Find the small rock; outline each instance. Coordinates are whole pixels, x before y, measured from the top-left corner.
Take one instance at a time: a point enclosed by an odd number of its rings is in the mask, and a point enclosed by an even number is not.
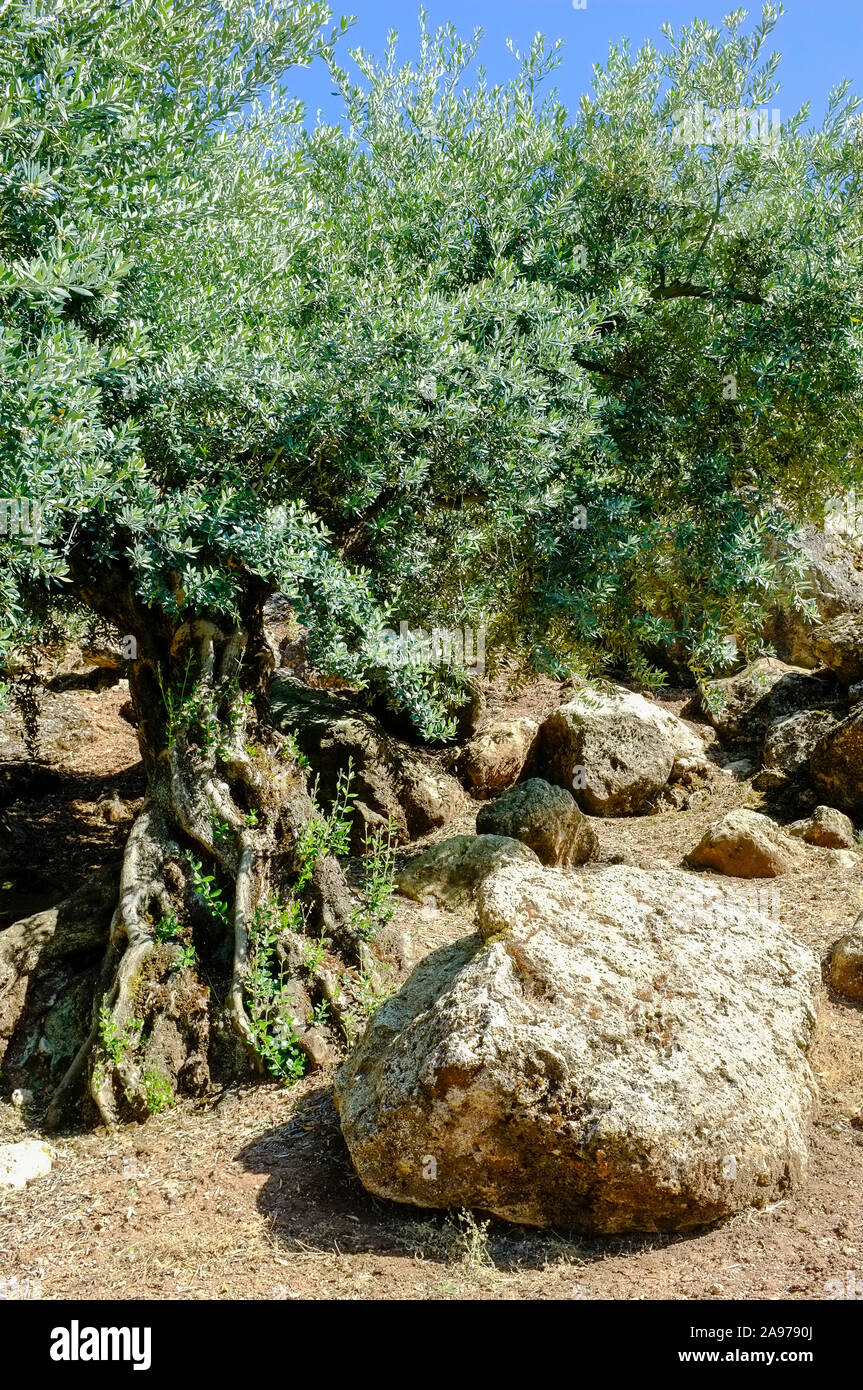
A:
[[[696,790],[682,783],[674,783],[670,782],[651,798],[642,808],[643,813],[654,815],[669,812],[676,812],[687,808],[690,804]]]
[[[465,794],[455,778],[437,768],[426,765],[418,758],[413,758],[403,751],[399,761],[400,799],[411,833],[416,836],[426,835],[429,831],[445,824],[455,816],[465,800]]]
[[[539,778],[532,778],[506,791],[499,799],[482,809],[477,816],[477,832],[516,839],[527,845],[545,865],[577,865],[595,857],[598,851],[598,841],[595,831],[569,791],[550,784]]]
[[[313,1069],[318,1069],[323,1067],[335,1057],[335,1052],[322,1029],[312,1026],[299,1036],[297,1040],[299,1046],[306,1055]]]
[[[27,1183],[50,1173],[52,1166],[52,1153],[48,1144],[36,1141],[27,1141],[0,1146],[0,1189],[22,1189]]]
[[[675,758],[669,779],[671,783],[680,783],[692,790],[703,780],[716,778],[717,766],[705,755],[700,755],[696,757],[689,755],[682,755]]]
[[[830,849],[825,852],[832,867],[845,871],[857,869],[861,866],[861,859],[856,851],[845,849]]]
[[[126,804],[115,795],[111,797],[106,797],[98,802],[97,809],[103,820],[110,824],[120,824],[127,818]]]
[[[764,768],[753,778],[752,785],[756,790],[767,791],[775,790],[786,785],[788,781],[788,774],[773,768]]]
[[[743,808],[729,813],[708,828],[698,845],[688,854],[686,862],[692,867],[713,869],[721,873],[743,878],[775,877],[801,867],[806,863],[802,848],[765,815]]]
[[[738,759],[725,764],[724,771],[739,780],[744,780],[752,773],[753,767],[752,761],[748,759]]]
[[[120,717],[134,728],[138,727],[138,720],[133,702],[130,697],[120,705],[118,712]]]
[[[18,1088],[12,1091],[11,1102],[15,1108],[22,1109],[32,1104],[34,1099],[34,1094],[32,1090]]]
[[[856,833],[852,821],[840,811],[830,806],[818,805],[809,818],[795,823],[788,827],[788,833],[811,844],[825,848],[838,849],[852,849],[856,844]]]
[[[539,731],[539,725],[529,717],[512,719],[496,719],[485,725],[466,746],[458,763],[458,769],[470,788],[479,795],[503,791],[515,782],[524,768]]]
[[[836,991],[851,999],[863,1000],[863,916],[857,920],[852,931],[838,940],[834,946],[831,958],[830,971],[830,982]]]

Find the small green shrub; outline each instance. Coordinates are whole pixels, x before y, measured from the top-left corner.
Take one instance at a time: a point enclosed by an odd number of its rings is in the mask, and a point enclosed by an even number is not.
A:
[[[363,862],[362,875],[362,905],[353,911],[352,921],[364,939],[369,939],[392,919],[394,909],[392,901],[395,888],[394,840],[392,823],[388,822],[386,829],[377,829],[368,840],[369,853]]]
[[[162,943],[174,940],[181,934],[182,928],[177,916],[173,912],[166,915],[156,927],[155,932],[156,939]]]
[[[192,875],[192,882],[194,891],[214,918],[223,923],[227,923],[229,911],[222,889],[216,882],[215,875],[204,875],[202,863],[188,853],[187,857]]]
[[[143,1068],[141,1077],[146,1106],[150,1114],[155,1115],[170,1107],[174,1102],[175,1096],[169,1079],[161,1069],[151,1063]]]
[[[291,1011],[284,973],[276,959],[276,943],[281,929],[296,929],[297,911],[269,901],[259,905],[254,915],[249,932],[250,955],[244,982],[249,1017],[257,1052],[272,1075],[286,1083],[303,1076],[307,1058],[298,1045],[296,1023]]]

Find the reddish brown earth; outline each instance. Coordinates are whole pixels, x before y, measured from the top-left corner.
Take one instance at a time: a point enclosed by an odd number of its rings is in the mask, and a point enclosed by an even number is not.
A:
[[[813,1130],[809,1180],[794,1196],[766,1210],[746,1212],[712,1229],[688,1235],[587,1240],[515,1228],[476,1217],[427,1213],[379,1201],[366,1194],[352,1170],[332,1104],[333,1067],[286,1088],[270,1083],[223,1091],[110,1134],[91,1131],[51,1139],[57,1153],[50,1177],[0,1198],[0,1296],[39,1292],[43,1298],[266,1299],[270,1298],[503,1299],[826,1299],[853,1279],[863,1293],[863,1009],[825,991],[813,1057],[823,1096]],[[61,777],[45,795],[25,798],[4,812],[16,853],[0,894],[0,925],[65,896],[93,867],[117,857],[143,785],[133,731],[118,713],[127,693],[119,687],[99,693],[70,692],[85,722],[85,735],[56,768]],[[725,779],[682,812],[597,822],[603,856],[622,855],[647,868],[662,860],[677,866],[711,819],[732,805],[761,805],[749,782]],[[807,868],[779,882],[781,920],[821,956],[863,907],[863,866],[837,869],[824,851],[809,850]],[[403,966],[386,983],[395,989],[411,960],[471,929],[465,920],[400,901],[394,926],[406,944]],[[491,701],[509,712],[543,714],[560,696],[549,681],[511,696],[499,685]],[[0,1142],[39,1135],[35,1123],[9,1103],[0,1103]],[[127,805],[127,818],[116,824],[105,822],[98,802],[115,791]],[[432,838],[474,829],[471,811]]]

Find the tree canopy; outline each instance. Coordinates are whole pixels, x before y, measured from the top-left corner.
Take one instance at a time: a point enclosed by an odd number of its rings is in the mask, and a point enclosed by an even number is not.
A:
[[[385,686],[428,735],[450,728],[427,666],[381,662],[381,632],[399,623],[484,628],[491,661],[506,653],[555,674],[611,662],[653,682],[656,650],[682,642],[697,673],[717,666],[727,633],[757,643],[765,604],[797,580],[778,538],[858,477],[861,388],[861,127],[854,99],[837,89],[820,128],[790,114],[769,138],[679,139],[681,112],[758,111],[776,102],[778,58],[766,49],[777,15],[770,5],[754,27],[738,11],[720,29],[698,21],[638,51],[617,46],[572,114],[546,89],[560,55],[538,37],[508,84],[492,86],[474,65],[479,39],[424,28],[418,63],[399,64],[394,37],[381,61],[360,53],[351,79],[327,8],[209,0],[3,0],[0,20],[0,497],[37,503],[38,526],[19,509],[0,538],[0,624],[7,649],[26,640],[45,607],[84,602],[131,632],[141,623],[164,634],[201,615],[241,626],[273,588],[295,601],[317,662],[358,685]],[[289,94],[292,63],[327,62],[344,100],[344,120],[307,131]]]

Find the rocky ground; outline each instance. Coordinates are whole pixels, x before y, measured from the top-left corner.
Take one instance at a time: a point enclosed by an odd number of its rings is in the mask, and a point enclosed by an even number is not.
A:
[[[848,1287],[863,1291],[863,1007],[835,994],[825,982],[813,1057],[822,1096],[812,1132],[809,1179],[794,1195],[763,1210],[745,1211],[709,1229],[683,1235],[587,1238],[516,1228],[464,1214],[429,1214],[369,1197],[353,1172],[332,1102],[335,1063],[288,1088],[270,1083],[225,1090],[112,1133],[83,1132],[50,1139],[55,1151],[52,1174],[22,1190],[0,1194],[0,1295],[40,1292],[42,1297],[265,1298],[714,1298],[825,1299]],[[43,748],[43,767],[4,812],[4,867],[0,891],[0,927],[65,897],[93,868],[117,858],[143,786],[133,730],[119,712],[128,694],[121,685],[102,691],[74,690],[58,695],[66,715]],[[711,822],[735,807],[763,808],[746,768],[704,784],[681,810],[595,820],[600,858],[650,868],[679,866]],[[806,845],[800,867],[769,884],[772,908],[792,933],[822,958],[863,908],[863,855],[837,856]],[[470,919],[400,898],[387,938],[399,948],[384,952],[387,990],[395,990],[422,955],[472,932]],[[545,681],[512,695],[500,684],[490,692],[490,707],[511,717],[544,718],[561,697],[554,684]],[[0,1102],[0,1143],[38,1136],[38,1111]],[[402,856],[459,833],[473,833],[477,805],[468,803],[453,821],[401,849]],[[679,713],[684,700],[668,699],[661,705]]]

